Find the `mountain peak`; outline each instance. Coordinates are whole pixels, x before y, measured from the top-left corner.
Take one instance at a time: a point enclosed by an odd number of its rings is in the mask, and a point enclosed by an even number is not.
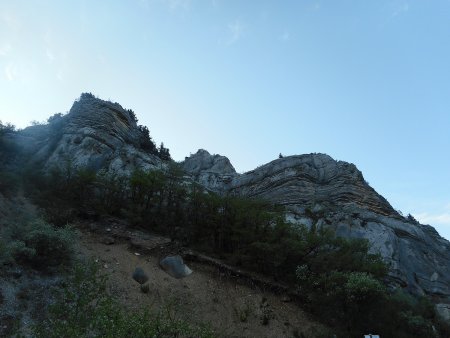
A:
[[[202,172],[206,172],[224,175],[235,175],[236,172],[233,166],[227,157],[216,154],[212,155],[206,150],[200,148],[195,154],[191,154],[190,157],[186,157],[182,165],[184,170],[193,175],[199,174]]]
[[[96,171],[102,169],[121,174],[129,174],[134,170],[139,168],[144,170],[161,168],[165,165],[158,155],[158,151],[149,134],[148,127],[138,126],[136,116],[132,110],[123,108],[120,104],[100,99],[89,93],[83,93],[73,104],[68,114],[64,115],[57,114],[49,119],[49,123],[38,138],[34,137],[35,133],[30,136],[36,140],[30,140],[35,147],[33,159],[43,162],[46,168],[57,167],[63,167],[68,160],[77,167],[86,167]],[[23,135],[31,134],[25,129]]]

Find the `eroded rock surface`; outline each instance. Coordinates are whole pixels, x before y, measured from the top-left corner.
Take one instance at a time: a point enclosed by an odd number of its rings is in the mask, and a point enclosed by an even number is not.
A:
[[[28,127],[17,135],[18,143],[31,153],[34,161],[43,163],[45,168],[58,167],[63,168],[69,164],[80,167],[86,167],[95,170],[105,169],[109,172],[121,174],[130,174],[135,168],[148,169],[160,169],[165,166],[158,157],[145,150],[142,145],[143,135],[137,124],[132,112],[123,108],[118,103],[114,103],[86,95],[75,102],[68,114],[55,119],[47,125]]]

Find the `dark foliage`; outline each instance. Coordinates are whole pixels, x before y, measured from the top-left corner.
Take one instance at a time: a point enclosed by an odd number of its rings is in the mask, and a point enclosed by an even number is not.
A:
[[[171,160],[171,156],[169,150],[169,149],[164,147],[164,143],[161,143],[159,148],[158,149],[158,157],[165,161],[167,161]]]
[[[2,167],[6,163],[12,161],[17,153],[18,149],[17,145],[11,140],[11,136],[15,134],[16,130],[14,125],[8,123],[4,124],[0,120],[0,164]]]
[[[4,125],[0,120],[0,193],[9,196],[16,192],[20,183],[20,177],[14,167],[14,164],[21,155],[21,150],[18,145],[14,142],[13,137],[16,132],[16,129],[14,125],[8,123]]]
[[[150,135],[148,127],[139,124],[138,128],[140,132],[141,135],[139,139],[139,147],[143,150],[155,155],[159,153],[158,152],[155,144]]]
[[[81,94],[79,100],[91,99],[95,99],[96,98],[95,95],[94,95],[90,92],[86,92]]]
[[[130,109],[127,109],[127,111],[130,116],[135,123],[139,122],[138,121],[138,120],[134,111]]]

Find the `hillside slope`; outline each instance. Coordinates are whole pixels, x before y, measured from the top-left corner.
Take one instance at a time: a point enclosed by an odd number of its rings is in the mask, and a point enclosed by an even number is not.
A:
[[[324,154],[312,154],[283,157],[243,174],[237,174],[229,160],[223,156],[210,154],[205,150],[201,150],[185,159],[181,164],[187,175],[186,180],[196,181],[207,189],[223,194],[260,198],[286,207],[286,218],[294,223],[320,226],[325,225],[333,227],[339,236],[369,239],[373,252],[379,252],[390,267],[389,281],[416,294],[425,294],[432,297],[443,315],[450,319],[450,243],[441,237],[431,226],[420,224],[413,219],[404,218],[395,211],[386,199],[377,193],[364,179],[362,174],[353,164],[335,160]],[[16,134],[16,141],[29,152],[31,160],[48,169],[58,165],[61,169],[68,163],[81,167],[128,175],[135,169],[153,170],[166,168],[168,164],[160,158],[152,145],[147,131],[138,125],[133,112],[123,109],[119,104],[101,100],[91,95],[84,94],[75,103],[67,115],[54,117],[48,125],[32,126]]]

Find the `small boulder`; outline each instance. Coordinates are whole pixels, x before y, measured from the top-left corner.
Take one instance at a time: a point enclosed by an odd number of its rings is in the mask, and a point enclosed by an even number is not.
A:
[[[191,274],[192,270],[184,264],[182,257],[178,255],[174,256],[168,256],[161,260],[160,263],[161,268],[167,273],[173,277],[179,279],[183,278]]]
[[[145,284],[148,280],[149,278],[142,268],[138,267],[137,267],[133,273],[132,276],[133,279],[140,284]]]

